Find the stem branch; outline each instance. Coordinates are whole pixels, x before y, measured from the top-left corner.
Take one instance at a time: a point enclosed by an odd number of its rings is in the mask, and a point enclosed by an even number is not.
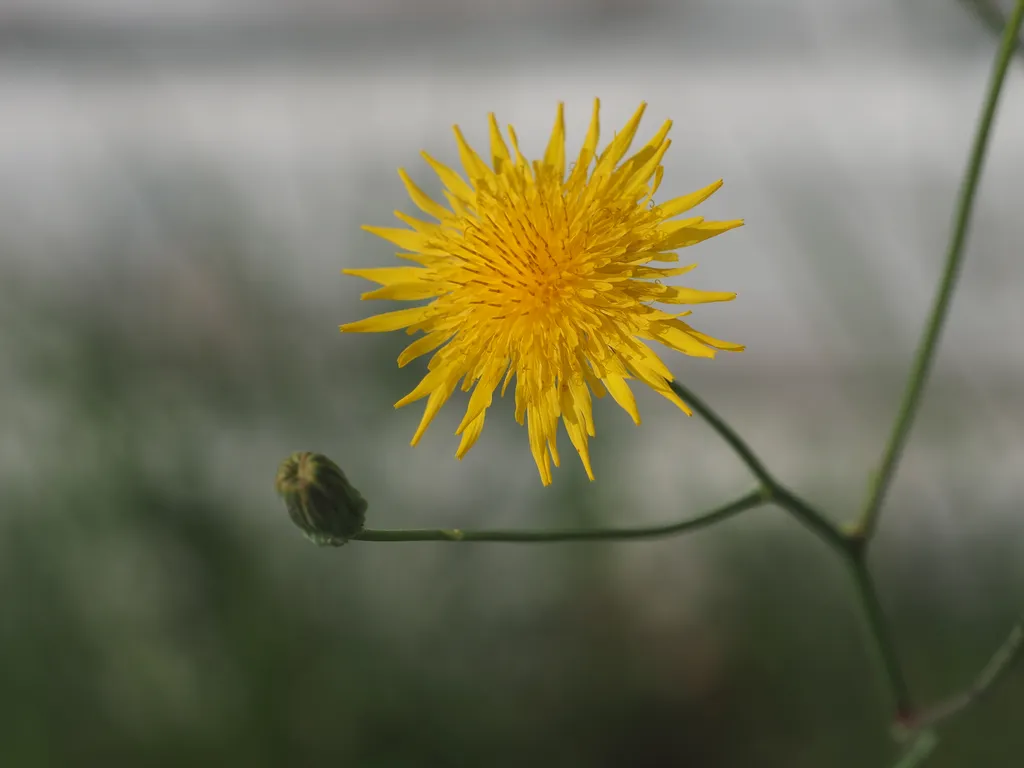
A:
[[[669,383],[674,392],[691,405],[734,450],[760,481],[771,500],[816,534],[844,559],[850,567],[875,651],[900,717],[908,717],[911,711],[910,694],[877,594],[874,584],[866,565],[864,540],[860,535],[844,533],[817,509],[777,481],[749,446],[710,406],[681,384],[674,381]]]
[[[1004,29],[1002,40],[995,62],[960,192],[953,231],[946,254],[944,272],[930,314],[909,375],[900,407],[879,468],[874,475],[857,526],[858,534],[869,541],[877,524],[883,500],[897,466],[916,413],[935,355],[942,328],[950,305],[962,261],[977,189],[1000,95],[1024,18],[1024,0],[1019,0]]]
[[[775,488],[778,484],[768,471],[763,463],[746,443],[715,411],[693,392],[675,380],[667,382],[672,390],[706,420],[709,424],[735,452],[748,467],[752,473],[765,487]]]
[[[765,505],[768,501],[763,492],[756,490],[727,504],[694,517],[673,523],[625,528],[484,530],[440,529],[366,529],[352,537],[352,540],[386,542],[415,541],[538,543],[608,540],[622,541],[657,538],[684,534],[706,527],[751,509]]]
[[[799,521],[836,549],[845,553],[850,549],[850,543],[845,535],[820,512],[807,502],[797,496],[777,481],[753,450],[727,423],[716,411],[693,392],[675,380],[668,382],[673,391],[707,422],[734,451],[761,483],[765,493],[778,505],[790,513]]]
[[[905,722],[904,727],[911,729],[927,729],[945,721],[973,705],[991,691],[1024,656],[1024,616],[1022,616],[1013,627],[1006,638],[968,689],[956,694],[933,706]]]

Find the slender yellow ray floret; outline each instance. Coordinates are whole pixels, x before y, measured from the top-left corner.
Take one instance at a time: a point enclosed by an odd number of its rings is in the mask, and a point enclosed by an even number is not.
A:
[[[385,313],[341,326],[343,332],[400,331],[422,334],[399,355],[400,367],[432,352],[425,377],[396,407],[426,398],[426,409],[411,442],[414,446],[457,385],[473,393],[456,433],[462,437],[456,456],[461,459],[480,436],[495,390],[503,394],[514,376],[517,422],[527,424],[530,448],[545,486],[552,482],[551,464],[560,465],[555,436],[561,419],[590,479],[594,479],[587,440],[595,435],[591,396],[603,397],[606,391],[639,425],[640,417],[628,380],[640,380],[690,414],[688,406],[668,387],[673,375],[646,342],[657,342],[690,356],[713,357],[716,350],[741,351],[744,347],[698,332],[680,318],[691,313],[670,314],[654,307],[654,303],[690,305],[733,300],[736,294],[665,285],[661,280],[688,272],[696,265],[666,268],[648,265],[678,262],[677,251],[742,225],[742,220],[708,221],[696,216],[681,217],[720,189],[721,179],[693,193],[656,205],[653,200],[661,182],[671,120],[642,149],[625,159],[647,105],[643,105],[599,154],[599,101],[595,100],[591,124],[579,154],[567,174],[563,106],[559,104],[554,129],[542,160],[529,163],[521,153],[514,129],[508,125],[508,143],[490,114],[490,165],[454,130],[465,177],[423,153],[444,186],[445,206],[427,196],[402,169],[398,171],[414,204],[433,221],[395,214],[408,228],[363,227],[402,249],[406,266],[343,270],[381,286],[361,298],[430,301],[422,306]]]

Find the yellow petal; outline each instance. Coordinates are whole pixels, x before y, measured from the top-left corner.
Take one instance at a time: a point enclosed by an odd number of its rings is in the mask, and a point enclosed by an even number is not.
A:
[[[649,384],[659,383],[666,379],[670,380],[674,377],[671,372],[654,351],[645,345],[641,345],[641,353],[626,359],[630,369],[639,377]]]
[[[602,378],[602,381],[615,401],[630,415],[635,424],[639,425],[641,421],[634,396],[625,380],[622,376],[612,374]]]
[[[409,226],[418,233],[425,236],[432,236],[436,237],[441,235],[442,231],[438,224],[424,221],[408,215],[399,210],[394,210],[393,215],[401,221]]]
[[[559,181],[563,180],[565,173],[565,137],[564,104],[560,102],[557,107],[556,120],[544,155],[543,164],[553,169]]]
[[[422,234],[412,230],[363,225],[362,229],[386,240],[406,250],[416,252],[438,252],[430,247],[429,238]]]
[[[666,120],[659,130],[643,148],[627,160],[623,167],[640,167],[649,163],[651,158],[657,154],[657,152],[663,148],[668,140],[667,137],[673,125],[673,120]]]
[[[468,404],[466,413],[456,430],[457,435],[462,433],[477,416],[488,408],[493,403],[493,392],[505,371],[508,364],[507,360],[497,359],[490,361],[484,374],[477,382]]]
[[[679,304],[697,304],[729,301],[736,298],[736,293],[703,291],[691,288],[669,286],[666,293],[658,296],[657,301],[662,303]]]
[[[735,220],[731,221],[707,221],[687,227],[668,237],[658,245],[661,250],[668,251],[693,245],[743,225],[744,220]]]
[[[434,298],[450,292],[452,287],[433,281],[413,281],[415,282],[396,283],[379,288],[361,295],[362,300],[374,300],[381,299],[403,301],[408,301]]]
[[[587,435],[591,436],[595,436],[595,431],[593,419],[592,402],[584,376],[578,378],[574,375],[570,382],[570,392],[572,393],[574,405],[580,421]]]
[[[475,197],[475,192],[462,178],[457,172],[436,160],[424,151],[421,154],[438,176],[449,192],[457,198],[465,205],[471,205]]]
[[[434,391],[450,384],[453,390],[459,376],[455,375],[454,370],[450,365],[432,367],[412,391],[395,403],[394,407],[398,409],[430,395]]]
[[[665,382],[662,386],[655,387],[655,391],[677,406],[685,415],[690,416],[694,415],[691,408],[682,400],[678,396]]]
[[[576,417],[564,417],[565,425],[567,433],[583,464],[588,477],[591,481],[595,480],[590,458],[587,436]]]
[[[423,322],[433,317],[434,309],[430,305],[423,307],[409,308],[381,314],[340,326],[341,332],[387,332],[401,329],[414,324]]]
[[[655,339],[672,348],[686,355],[697,357],[715,358],[715,351],[708,347],[685,331],[679,328],[663,324],[655,330],[651,329]]]
[[[583,374],[587,385],[589,385],[594,394],[594,396],[600,399],[604,397],[606,393],[606,389],[598,376],[596,376],[589,365],[583,369]]]
[[[453,332],[464,323],[463,318],[440,314],[442,307],[438,306],[437,301],[427,306],[433,306],[438,312],[422,321],[411,325],[406,328],[405,332],[409,335],[420,332],[448,331]]]
[[[588,153],[592,159],[596,155],[600,136],[600,123],[599,119],[600,103],[600,98],[595,98],[592,112],[592,116],[584,142],[582,149]]]
[[[507,388],[512,378],[516,371],[515,363],[510,363],[505,375],[500,392],[500,396],[504,397]]]
[[[397,361],[400,368],[405,366],[410,362],[425,354],[429,353],[449,340],[453,334],[449,331],[435,331],[424,336],[418,339],[405,348],[399,356]]]
[[[685,274],[696,268],[697,264],[692,264],[687,266],[668,269],[638,266],[632,268],[632,277],[638,279],[660,279]]]
[[[550,462],[545,436],[539,425],[540,418],[534,409],[528,409],[527,416],[527,425],[530,450],[536,464],[544,486],[549,486],[552,482]]]
[[[456,458],[461,460],[477,441],[482,431],[486,415],[486,409],[480,412],[467,426],[461,433],[461,441],[456,453]]]
[[[660,166],[655,170],[654,178],[650,186],[648,199],[652,198],[656,193],[660,187],[664,174],[664,166]]]
[[[654,173],[671,144],[667,137],[673,123],[669,120],[664,123],[659,131],[644,148],[626,161],[612,177],[615,191],[620,194],[639,183],[645,183]]]
[[[398,173],[406,188],[410,198],[416,206],[429,215],[442,222],[451,215],[444,207],[435,201],[426,194],[413,182],[404,169],[399,169]]]
[[[542,427],[547,443],[547,450],[555,467],[560,466],[560,459],[557,447],[557,437],[559,418],[559,411],[556,391],[551,387],[544,394],[541,405],[541,413],[543,420]]]
[[[448,190],[444,190],[443,195],[458,218],[466,219],[473,217],[472,209],[470,205],[464,203],[462,199]]]
[[[638,166],[623,182],[621,188],[624,192],[639,185],[644,185],[653,175],[657,168],[661,167],[661,163],[667,150],[671,147],[672,141],[666,138],[663,143],[656,149],[651,157],[644,163]],[[671,120],[666,124],[671,126]]]
[[[679,258],[677,254],[669,252],[669,253],[654,252],[648,255],[648,260],[660,262],[677,262]]]
[[[531,388],[531,378],[536,379],[536,372],[531,370],[520,361],[517,363],[516,380],[516,386],[514,391],[515,409],[514,419],[521,425],[525,423],[525,418],[527,410],[529,406],[530,397],[529,392]]]
[[[458,381],[458,376],[452,376],[432,389],[421,420],[411,441],[410,445],[415,446],[425,433],[433,419],[450,396]]]
[[[592,112],[592,116],[588,131],[574,168],[566,184],[566,188],[574,190],[583,183],[586,179],[590,163],[596,155],[600,134],[600,122],[599,118],[600,106],[600,100],[595,98]]]
[[[456,139],[462,164],[472,183],[477,184],[490,178],[493,174],[476,152],[465,139],[457,124],[453,129]]]
[[[525,158],[521,153],[516,133],[512,125],[507,126],[510,139],[516,158],[516,166],[529,178],[529,164]]]
[[[490,137],[492,160],[492,164],[495,172],[500,174],[508,170],[512,163],[508,148],[504,141],[497,123],[494,113],[490,113],[489,117],[490,127]]]
[[[419,267],[384,267],[380,268],[350,269],[342,269],[343,274],[360,277],[382,285],[390,285],[403,282],[412,282],[417,280],[422,276],[430,275],[430,270]]]
[[[624,127],[609,144],[601,155],[593,176],[604,175],[610,175],[611,171],[627,152],[634,138],[640,122],[647,106],[646,101],[642,103]]]
[[[685,229],[691,228],[704,222],[704,217],[697,216],[682,220],[676,221],[668,221],[661,224],[658,230],[660,234],[666,237],[673,235]]]
[[[745,346],[738,344],[717,339],[706,334],[690,329],[689,334],[710,346],[720,350],[738,352],[745,350]]]
[[[722,186],[723,182],[721,179],[702,189],[687,195],[672,199],[662,204],[657,207],[660,214],[665,218],[670,218],[692,209],[707,199]]]

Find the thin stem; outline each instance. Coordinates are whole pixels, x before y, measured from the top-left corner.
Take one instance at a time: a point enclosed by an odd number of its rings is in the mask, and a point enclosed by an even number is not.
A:
[[[730,446],[763,485],[765,494],[832,546],[845,553],[851,548],[851,541],[817,509],[791,492],[776,480],[753,450],[725,421],[716,411],[693,392],[677,381],[670,381],[669,385],[675,393],[691,406]]]
[[[974,704],[991,691],[1024,656],[1024,616],[1022,616],[968,689],[952,696],[904,723],[905,727],[912,729],[933,727],[958,714]]]
[[[888,626],[873,579],[862,554],[848,557],[847,561],[864,614],[876,653],[883,669],[894,700],[898,720],[904,720],[909,717],[912,711],[910,692]]]
[[[766,487],[773,488],[778,485],[763,463],[746,443],[716,412],[695,394],[677,381],[673,380],[668,382],[672,390],[706,420],[713,429],[724,439],[743,461],[758,480]]]
[[[934,731],[926,730],[917,734],[912,744],[896,763],[894,768],[915,768],[931,755],[938,743],[938,739]]]
[[[818,510],[783,486],[777,484],[770,489],[773,501],[788,512],[800,522],[815,533],[827,543],[844,555],[850,555],[855,545],[853,541],[845,535]]]
[[[969,6],[994,35],[1001,38],[1006,26],[1006,19],[998,3],[993,0],[961,0]],[[1018,39],[1015,44],[1015,50],[1019,53],[1024,53],[1024,40]]]
[[[906,717],[911,712],[910,693],[874,585],[865,562],[864,540],[859,535],[843,533],[818,510],[778,482],[752,450],[713,409],[692,392],[674,380],[670,385],[677,394],[691,405],[734,450],[764,485],[765,493],[778,505],[815,533],[841,555],[850,567],[874,647],[900,716]]]
[[[870,540],[876,526],[883,500],[897,466],[925,386],[952,297],[961,265],[977,188],[1000,94],[1024,17],[1024,0],[1019,0],[1003,31],[1003,37],[994,65],[987,95],[984,102],[958,201],[953,232],[947,251],[944,272],[907,383],[901,404],[879,468],[875,474],[857,525],[858,534],[866,541]]]
[[[385,542],[415,541],[537,543],[607,540],[622,541],[657,538],[684,534],[706,527],[751,509],[765,505],[768,501],[763,491],[755,490],[725,505],[691,518],[667,524],[626,528],[562,529],[482,530],[440,529],[391,529],[387,530],[365,529],[351,538],[355,540]]]

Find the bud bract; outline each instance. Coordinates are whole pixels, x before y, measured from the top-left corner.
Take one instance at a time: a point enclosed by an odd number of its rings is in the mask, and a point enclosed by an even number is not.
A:
[[[367,502],[349,482],[340,467],[325,455],[309,452],[296,452],[282,462],[277,473],[275,488],[285,501],[288,512],[292,520],[310,540],[319,545],[340,546],[363,529]]]

